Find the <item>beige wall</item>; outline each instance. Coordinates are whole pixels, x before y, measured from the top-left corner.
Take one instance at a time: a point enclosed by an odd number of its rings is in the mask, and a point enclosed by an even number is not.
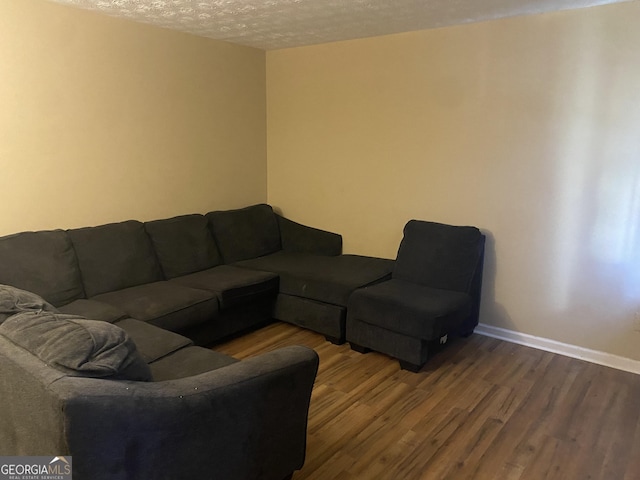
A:
[[[145,220],[178,214],[241,206],[266,200],[265,52],[116,19],[39,0],[1,0],[0,5],[0,168],[3,177],[0,192],[0,235],[23,230],[92,225],[131,218]]]
[[[294,220],[343,233],[346,251],[394,258],[404,223],[411,218],[480,226],[489,236],[482,322],[496,326],[640,360],[640,332],[634,331],[634,313],[640,310],[640,42],[640,1],[622,4],[362,40],[267,52],[268,201]]]

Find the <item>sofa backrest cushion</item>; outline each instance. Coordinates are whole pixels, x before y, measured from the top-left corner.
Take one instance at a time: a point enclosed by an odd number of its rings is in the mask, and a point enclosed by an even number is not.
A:
[[[222,262],[206,219],[203,215],[195,214],[148,222],[143,224],[151,240],[165,277],[169,279],[208,269],[218,265]]]
[[[68,232],[76,252],[86,294],[89,298],[102,293],[116,291],[129,287],[162,280],[163,276],[151,242],[141,222],[131,220],[126,222],[115,223],[94,227],[88,227],[70,230]]]
[[[392,277],[435,288],[468,293],[480,259],[483,253],[484,237],[476,227],[456,226],[424,221],[410,220],[404,228],[404,236],[400,245]]]
[[[0,238],[0,283],[12,286],[35,293],[43,298],[48,302],[56,306],[61,306],[85,296],[75,253],[71,242],[66,232],[59,230],[52,231],[27,232],[10,235]]]
[[[56,308],[34,293],[19,289],[12,286],[4,285],[0,284],[0,324],[2,324],[6,319],[15,314],[27,311],[38,312],[46,311],[55,313],[59,312]]]
[[[150,369],[137,351],[135,344],[121,328],[107,322],[85,319],[80,317],[49,312],[23,312],[8,318],[0,327],[0,333],[9,340],[33,354],[49,365],[71,376],[77,376],[125,380],[148,381],[152,380]]]
[[[240,209],[211,212],[206,215],[208,219],[215,240],[223,259],[227,264],[275,253],[281,249],[281,242],[278,222],[270,205],[260,204]]]

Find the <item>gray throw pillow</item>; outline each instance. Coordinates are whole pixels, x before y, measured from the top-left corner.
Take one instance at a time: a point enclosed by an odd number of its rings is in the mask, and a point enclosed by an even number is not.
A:
[[[58,310],[39,296],[31,292],[19,289],[12,286],[0,284],[0,325],[9,317],[17,313],[28,311],[32,311],[36,312],[45,311],[56,313]]]
[[[149,368],[138,352],[135,344],[123,329],[117,326],[104,321],[88,320],[78,316],[43,312],[24,312],[11,316],[0,327],[0,333],[15,344],[27,350],[49,365],[72,376],[76,376],[143,381],[152,381],[152,376]]]

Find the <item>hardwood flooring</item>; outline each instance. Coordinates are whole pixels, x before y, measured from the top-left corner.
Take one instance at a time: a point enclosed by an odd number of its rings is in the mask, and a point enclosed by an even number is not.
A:
[[[245,358],[286,345],[299,344],[314,348],[320,356],[320,364],[310,407],[306,461],[303,469],[294,474],[293,480],[410,480],[427,479],[522,480],[561,479],[640,480],[640,376],[475,334],[466,339],[456,339],[435,355],[418,374],[401,371],[397,361],[377,353],[360,354],[349,349],[348,344],[337,346],[328,342],[320,335],[283,323],[274,324],[213,348],[239,358]]]

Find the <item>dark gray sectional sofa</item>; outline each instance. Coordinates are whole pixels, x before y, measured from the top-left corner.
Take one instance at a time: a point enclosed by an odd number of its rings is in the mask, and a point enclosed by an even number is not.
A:
[[[235,210],[188,215],[147,222],[130,221],[76,229],[18,233],[0,238],[0,283],[36,295],[36,300],[13,300],[14,291],[7,287],[5,313],[0,310],[0,391],[4,406],[0,411],[0,455],[74,455],[74,478],[95,480],[211,478],[238,479],[278,479],[288,477],[304,463],[307,413],[318,362],[316,353],[304,347],[290,347],[240,362],[202,346],[276,319],[314,329],[338,344],[345,341],[346,304],[353,290],[389,279],[394,261],[343,254],[341,236],[301,225],[276,214],[265,204]],[[144,378],[123,374],[129,364],[139,365]]]
[[[318,331],[337,343],[344,343],[347,299],[354,289],[389,279],[395,262],[385,259],[341,254],[342,242],[339,235],[297,224],[274,213],[270,206],[262,204],[241,209],[189,215],[147,222],[130,221],[68,230],[25,232],[0,238],[0,282],[36,293],[63,312],[111,322],[130,317],[185,335],[202,346],[275,318]]]
[[[0,282],[36,293],[63,312],[111,322],[130,317],[185,335],[203,346],[274,318],[318,331],[337,343],[344,342],[347,298],[357,288],[388,279],[393,268],[392,260],[341,254],[342,242],[339,235],[303,226],[275,214],[270,206],[262,204],[241,209],[189,215],[143,223],[133,220],[86,228],[21,233],[0,238]]]

